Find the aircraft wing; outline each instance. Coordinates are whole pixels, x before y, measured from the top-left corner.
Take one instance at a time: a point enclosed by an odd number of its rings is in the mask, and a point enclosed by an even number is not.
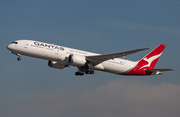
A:
[[[111,54],[101,55],[90,56],[86,56],[87,61],[91,63],[94,67],[95,66],[107,60],[108,60],[121,57],[127,56],[127,55],[135,53],[141,51],[146,50],[151,48],[142,48],[144,49],[139,49],[123,52]]]

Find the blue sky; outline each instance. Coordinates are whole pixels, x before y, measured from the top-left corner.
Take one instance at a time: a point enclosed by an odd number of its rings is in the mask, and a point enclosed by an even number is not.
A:
[[[53,0],[33,0],[29,1],[19,0],[7,0],[5,1],[0,1],[0,37],[1,41],[0,46],[1,60],[0,73],[0,116],[7,117],[17,117],[21,116],[32,117],[36,116],[43,117],[57,117],[61,116],[66,117],[83,117],[102,116],[107,117],[111,116],[116,117],[122,116],[127,117],[135,117],[144,116],[149,117],[153,116],[164,117],[180,117],[180,84],[179,63],[180,57],[179,53],[180,31],[180,0],[153,0],[149,1],[145,0],[112,0],[114,1],[106,0]],[[94,75],[86,75],[82,77],[77,77],[73,74],[78,70],[74,67],[66,68],[62,70],[53,69],[48,67],[47,61],[23,56],[19,63],[16,59],[17,57],[9,52],[6,47],[9,43],[19,39],[28,39],[46,42],[88,51],[104,54],[119,52],[140,48],[152,47],[153,48],[160,44],[168,44],[164,51],[155,68],[172,68],[176,70],[172,72],[166,72],[162,75],[141,77],[129,77],[100,72],[96,71]],[[126,57],[126,59],[135,60],[139,60],[151,50],[147,50]]]

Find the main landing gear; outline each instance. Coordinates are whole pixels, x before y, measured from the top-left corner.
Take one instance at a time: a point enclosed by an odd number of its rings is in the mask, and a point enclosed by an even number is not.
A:
[[[74,74],[77,76],[83,76],[84,74],[85,73],[77,72]]]
[[[84,73],[88,74],[94,74],[94,71],[93,70],[89,70]]]
[[[87,74],[94,74],[94,71],[92,70],[88,70],[84,72]],[[81,72],[76,72],[75,75],[78,76],[83,76],[85,74]]]

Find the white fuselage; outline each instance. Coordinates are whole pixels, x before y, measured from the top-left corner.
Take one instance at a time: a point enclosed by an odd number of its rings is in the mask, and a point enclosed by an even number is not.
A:
[[[86,56],[101,55],[99,54],[93,53],[76,49],[74,49],[70,48],[47,43],[29,40],[17,40],[18,44],[11,44],[7,47],[11,52],[15,54],[19,54],[32,57],[38,58],[46,60],[59,62],[59,63],[68,65],[68,62],[67,57],[70,55]],[[116,58],[114,59],[108,60],[101,63],[95,66],[93,69],[107,72],[117,74],[122,74],[126,73],[137,65],[138,62],[135,62],[118,58]],[[71,66],[75,66],[77,65],[73,65]],[[71,65],[70,63],[69,65]]]

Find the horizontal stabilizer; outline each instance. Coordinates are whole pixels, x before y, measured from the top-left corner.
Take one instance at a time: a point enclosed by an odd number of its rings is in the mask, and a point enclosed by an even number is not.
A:
[[[152,72],[151,76],[152,75],[157,75],[162,74],[163,71],[173,71],[173,69],[146,69],[144,70],[148,72]]]
[[[174,69],[145,69],[145,71],[149,71],[153,72],[157,71],[161,72],[166,71],[174,71]]]

